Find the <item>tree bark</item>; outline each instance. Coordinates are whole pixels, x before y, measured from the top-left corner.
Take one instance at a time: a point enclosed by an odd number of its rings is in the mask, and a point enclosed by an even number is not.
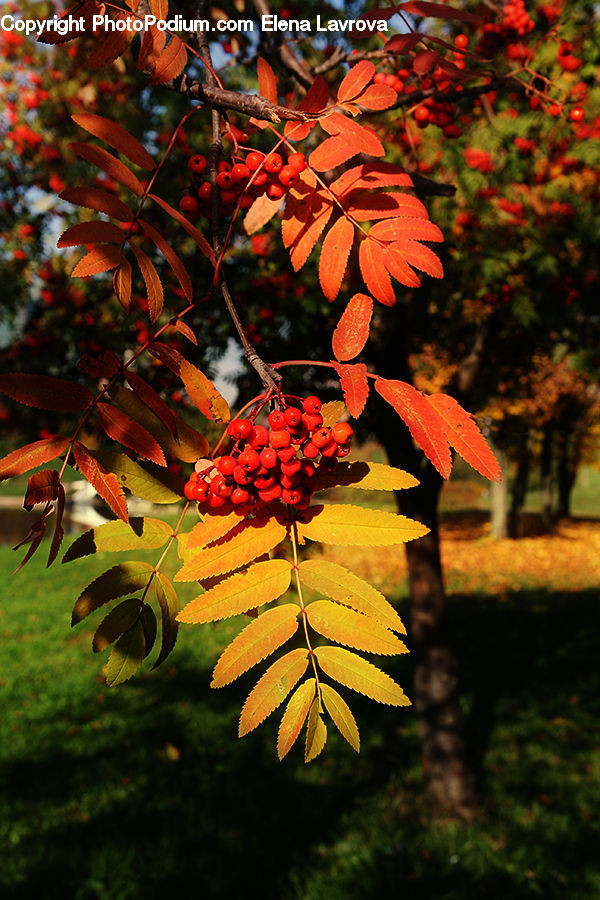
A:
[[[542,522],[543,528],[547,531],[551,530],[552,524],[553,490],[552,467],[553,426],[549,422],[544,429],[541,455],[540,468],[542,491]]]
[[[507,537],[508,533],[508,481],[506,473],[507,469],[507,461],[505,452],[497,445],[493,447],[494,452],[503,472],[503,477],[501,482],[491,482],[491,534],[494,539],[503,539]]]
[[[572,492],[576,479],[578,462],[574,448],[576,437],[568,433],[565,428],[562,433],[557,468],[557,484],[558,500],[557,515],[559,519],[571,517],[571,502]]]
[[[530,458],[530,454],[528,446],[528,435],[526,435],[522,444],[519,454],[516,472],[512,490],[512,500],[508,531],[511,538],[515,539],[521,536],[521,521],[523,508],[525,500],[529,476]]]

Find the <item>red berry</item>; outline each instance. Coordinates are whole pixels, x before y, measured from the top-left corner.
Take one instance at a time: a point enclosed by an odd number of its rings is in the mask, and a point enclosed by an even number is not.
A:
[[[250,495],[248,491],[240,487],[236,487],[233,491],[231,495],[231,500],[234,505],[237,505],[245,503],[250,499]]]
[[[266,489],[268,490],[258,492],[259,497],[262,501],[267,503],[280,498],[282,493],[281,485],[275,484],[272,488]]]
[[[267,446],[269,434],[267,428],[261,425],[255,425],[253,433],[249,443],[251,447],[258,450],[259,449]]]
[[[277,200],[283,198],[286,192],[286,188],[281,184],[277,183],[273,183],[268,185],[267,191],[267,195],[270,199]]]
[[[228,498],[230,497],[234,489],[232,485],[227,483],[223,481],[223,482],[218,485],[216,489],[216,494],[221,497]]]
[[[321,402],[319,398],[313,395],[312,395],[305,398],[302,405],[304,412],[312,414],[316,414],[320,412],[321,406]]]
[[[276,483],[275,477],[271,475],[272,476],[259,476],[254,479],[254,484],[255,488],[259,491],[267,490],[274,486]]]
[[[353,437],[353,429],[348,423],[340,422],[334,425],[331,431],[331,434],[336,443],[341,444],[347,443]]]
[[[278,450],[277,453],[278,458],[281,463],[287,463],[292,459],[296,458],[296,453],[295,449],[291,446],[287,446]]]
[[[305,169],[307,165],[306,158],[304,153],[298,152],[294,152],[289,155],[288,159],[287,164],[296,170],[297,173],[301,173]]]
[[[301,469],[301,462],[298,458],[294,458],[287,462],[282,462],[280,467],[282,474],[289,477],[297,474]]]
[[[223,190],[228,190],[233,187],[234,183],[231,173],[228,171],[221,171],[217,176],[216,182],[218,187]]]
[[[253,432],[253,425],[248,419],[242,419],[237,421],[239,422],[238,429],[239,437],[244,440],[250,439]]]
[[[199,198],[203,201],[209,201],[211,197],[212,193],[212,184],[209,182],[204,182],[198,190],[198,194]]]
[[[195,174],[201,174],[206,168],[207,164],[207,160],[203,155],[199,154],[195,154],[188,160],[188,166],[191,171]]]
[[[270,469],[274,467],[278,464],[278,457],[276,451],[271,447],[265,447],[260,454],[260,462],[266,469]]]
[[[285,429],[286,424],[285,415],[281,410],[273,410],[268,417],[269,425],[273,431],[281,430]]]
[[[320,449],[322,457],[328,458],[333,457],[336,453],[338,446],[334,440],[331,440],[328,444],[321,448]]]
[[[300,410],[296,408],[292,407],[288,407],[284,413],[284,417],[286,425],[294,428],[300,424],[302,420],[302,414]]]
[[[219,458],[216,463],[218,469],[223,475],[228,476],[232,474],[234,470],[236,465],[236,461],[234,457],[229,455],[227,455]]]
[[[274,430],[270,432],[269,441],[270,445],[273,449],[277,450],[285,448],[289,446],[291,442],[291,436],[287,430]]]
[[[469,41],[467,35],[461,33],[456,36],[454,42],[456,47],[462,50],[466,49],[468,45]]]
[[[238,163],[239,164],[234,165],[231,171],[232,179],[237,183],[245,183],[249,179],[250,175],[250,170],[247,165]]]
[[[258,453],[253,448],[247,448],[238,456],[238,464],[245,470],[250,472],[259,468],[260,464],[260,458]]]
[[[284,165],[279,173],[279,180],[282,185],[283,186],[288,189],[294,186],[298,182],[299,176],[298,172],[290,165]]]
[[[218,164],[217,169],[218,173],[225,172],[227,172],[231,170],[231,164],[228,162],[224,160],[220,160]]]
[[[348,444],[338,445],[336,451],[336,457],[341,458],[347,456],[350,451],[350,445]]]
[[[385,84],[386,82],[386,74],[382,72],[377,72],[373,78],[373,82],[376,84]]]
[[[251,483],[253,479],[251,475],[247,472],[239,465],[237,465],[233,473],[233,478],[235,482],[239,485],[247,485]]]
[[[196,484],[188,480],[184,487],[184,494],[188,500],[194,500],[195,498],[194,493]]]
[[[302,420],[307,430],[311,432],[322,425],[323,421],[322,417],[319,413],[311,414],[305,412],[302,417]]]
[[[221,201],[224,206],[230,206],[235,204],[237,200],[237,195],[232,191],[225,191],[221,193]]]
[[[199,205],[197,199],[188,193],[181,198],[179,205],[182,212],[187,215],[196,216],[199,211]]]
[[[268,180],[268,176],[266,172],[262,171],[256,174],[253,178],[252,185],[253,188],[262,188],[266,184]]]
[[[267,158],[265,164],[265,170],[269,173],[278,173],[281,169],[283,165],[283,160],[281,156],[277,153],[271,153]]]
[[[322,426],[313,431],[311,438],[312,442],[319,448],[323,447],[330,443],[331,439],[331,430],[327,427]]]
[[[429,109],[425,106],[422,105],[417,107],[414,113],[414,117],[418,124],[428,124],[430,117],[430,113]]]
[[[295,505],[302,499],[303,495],[302,491],[298,489],[283,489],[281,499],[286,503],[291,505]]]
[[[259,168],[262,163],[264,159],[264,154],[256,151],[251,151],[247,156],[245,162],[246,165],[251,172],[255,171]]]
[[[581,107],[577,106],[572,108],[569,115],[572,122],[577,123],[581,122],[585,117],[585,110]]]
[[[226,498],[215,494],[211,494],[208,499],[208,503],[210,508],[219,508],[225,505],[226,501]]]
[[[319,448],[311,441],[309,441],[304,444],[302,448],[304,455],[307,459],[315,459],[319,454]]]
[[[202,481],[195,484],[194,489],[193,499],[199,502],[205,501],[209,493],[209,488],[207,482]]]

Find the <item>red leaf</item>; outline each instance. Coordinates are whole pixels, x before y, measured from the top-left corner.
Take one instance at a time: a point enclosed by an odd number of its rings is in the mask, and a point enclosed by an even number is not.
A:
[[[315,113],[324,110],[327,106],[330,95],[328,83],[321,75],[316,75],[314,80],[303,99],[298,106],[298,110],[305,112]]]
[[[156,357],[175,374],[179,376],[181,370],[181,366],[185,359],[181,353],[168,345],[157,342],[152,342],[148,349],[150,353]]]
[[[156,25],[150,25],[143,33],[138,54],[138,59],[137,68],[141,71],[151,72],[156,64],[159,56],[166,44],[166,31],[159,31]]]
[[[66,450],[70,439],[58,436],[50,438],[34,442],[16,449],[0,460],[0,481],[23,474],[31,469],[49,462],[62,454]]]
[[[402,11],[425,17],[430,17],[441,18],[451,20],[455,19],[472,23],[477,25],[479,20],[471,14],[461,9],[451,6],[446,6],[440,3],[432,2],[428,0],[407,0],[407,2],[400,3],[396,6],[397,11]]]
[[[345,404],[351,416],[357,419],[363,410],[369,394],[369,386],[366,365],[361,363],[346,365],[335,362],[334,367],[339,377],[344,397]]]
[[[113,223],[101,221],[94,221],[77,224],[69,228],[62,233],[57,243],[57,248],[61,248],[69,246],[85,245],[105,242],[123,244],[123,232]]]
[[[96,0],[82,0],[82,2],[77,2],[59,16],[57,17],[57,21],[68,26],[62,34],[58,30],[44,31],[41,36],[36,36],[36,40],[42,43],[56,45],[68,42],[81,35],[81,30],[78,26],[78,19],[83,18],[84,30],[86,33],[90,30],[92,23],[92,16],[98,13],[98,5]]]
[[[407,287],[417,288],[421,286],[421,281],[414,271],[407,263],[401,248],[396,244],[391,244],[385,248],[384,255],[384,263],[392,277]]]
[[[499,482],[502,478],[502,471],[495,457],[477,425],[472,415],[461,407],[453,397],[443,394],[435,394],[427,398],[440,417],[446,438],[449,443],[470,465],[487,478]]]
[[[396,192],[390,193],[378,193],[363,191],[349,198],[348,210],[357,221],[369,221],[375,219],[405,217],[428,219],[428,214],[424,205],[415,197],[409,194]],[[387,239],[380,232],[387,229],[381,229],[371,236],[381,239]]]
[[[157,203],[174,219],[180,224],[193,239],[203,254],[214,264],[215,260],[214,253],[208,242],[195,226],[180,212],[157,195],[149,194],[148,196]]]
[[[129,311],[131,301],[132,279],[132,266],[126,258],[123,258],[122,262],[113,275],[113,289],[119,301],[126,312]]]
[[[177,436],[177,427],[174,415],[160,395],[142,378],[133,372],[126,371],[126,379],[132,388],[141,399],[163,423],[168,429],[175,439]]]
[[[177,319],[172,326],[173,328],[187,339],[196,346],[198,345],[198,341],[196,336],[193,330],[185,323],[181,319]]]
[[[162,285],[154,264],[143,250],[135,245],[130,246],[136,258],[142,274],[146,287],[150,318],[153,323],[156,320],[162,311],[164,303],[164,297]]]
[[[5,393],[16,401],[35,408],[67,412],[78,412],[87,408],[93,402],[93,394],[87,388],[67,380],[49,376],[20,373],[0,374],[0,392]]]
[[[396,186],[413,187],[412,179],[406,172],[397,166],[381,161],[377,161],[359,165],[345,172],[330,185],[330,189],[335,192],[338,196],[352,189],[363,188],[374,188]]]
[[[134,217],[132,211],[124,203],[114,196],[101,189],[89,186],[81,185],[67,188],[59,194],[60,198],[75,205],[82,206],[108,215],[120,221],[132,221]]]
[[[295,187],[289,192],[281,224],[282,232],[282,240],[285,248],[289,248],[310,221],[315,193],[315,185],[307,182],[303,177],[305,173],[301,173],[301,179]],[[308,169],[304,171],[311,172]]]
[[[175,35],[171,35],[169,43],[159,56],[155,66],[152,71],[150,79],[151,83],[156,85],[164,83],[176,77],[180,74],[187,63],[187,51],[185,46],[181,39]]]
[[[143,231],[154,243],[162,253],[176,276],[187,299],[191,301],[193,294],[193,288],[191,279],[183,262],[164,238],[153,226],[139,218],[139,223]]]
[[[361,242],[359,250],[359,264],[362,276],[370,293],[384,305],[391,306],[395,304],[396,298],[385,263],[384,251],[382,245],[367,237]]]
[[[100,139],[124,155],[133,163],[145,169],[151,170],[155,168],[154,160],[139,141],[117,123],[100,115],[84,113],[71,116],[74,122],[87,131]]]
[[[404,34],[399,34],[395,35],[388,40],[385,45],[386,52],[394,52],[403,55],[408,54],[422,39],[423,35],[415,32]]]
[[[54,469],[44,469],[31,475],[28,481],[28,485],[23,505],[25,509],[29,511],[36,505],[42,503],[49,503],[58,497],[59,473]]]
[[[395,242],[393,245],[404,257],[409,264],[435,278],[443,278],[444,273],[442,263],[434,252],[428,247],[414,240],[404,240],[399,242]]]
[[[337,93],[337,99],[342,102],[352,100],[362,93],[371,81],[376,72],[375,65],[371,62],[367,60],[363,60],[351,67],[342,81]]]
[[[379,222],[370,229],[369,235],[375,239],[391,242],[409,240],[415,241],[425,240],[435,242],[443,241],[443,235],[440,229],[433,222],[415,215],[413,216],[400,217],[384,222]]]
[[[347,267],[347,263],[354,239],[354,224],[343,215],[334,224],[324,239],[321,252],[319,268],[319,278],[323,292],[331,303],[338,294]]]
[[[293,268],[296,272],[303,266],[327,224],[333,211],[332,203],[323,193],[317,192],[314,197],[311,215],[307,225],[294,242],[290,249],[290,257]]]
[[[76,464],[82,473],[99,495],[108,505],[118,518],[128,523],[128,514],[125,494],[115,474],[107,471],[81,442],[75,442],[73,449]]]
[[[141,456],[164,467],[166,462],[163,452],[156,440],[150,435],[146,429],[120,410],[108,403],[97,403],[97,409],[101,426],[109,437],[129,448]]]
[[[349,301],[337,325],[332,338],[332,346],[334,354],[338,360],[344,361],[356,357],[362,350],[368,338],[369,328],[373,310],[373,302],[370,296],[357,292]]]
[[[106,244],[95,247],[91,250],[76,264],[71,273],[71,277],[80,277],[85,278],[111,270],[121,264],[124,259],[121,247]]]
[[[71,142],[68,147],[78,156],[99,167],[111,177],[128,188],[136,195],[141,197],[145,191],[141,181],[137,177],[124,163],[115,156],[104,149],[84,142]]]
[[[336,167],[357,154],[362,153],[372,156],[381,156],[385,155],[385,150],[379,138],[375,132],[339,113],[333,113],[320,120],[321,127],[333,137],[326,140],[312,152],[309,160],[310,166],[318,171],[322,171]]]
[[[417,53],[413,59],[413,69],[416,74],[423,75],[432,70],[438,62],[440,58],[438,53],[434,51],[426,49]]]
[[[125,27],[125,31],[114,31],[104,28],[96,31],[96,41],[84,64],[89,68],[100,68],[108,65],[120,57],[128,47],[134,35],[133,29]],[[127,17],[125,13],[112,10],[112,18],[115,22],[124,21],[127,27]]]
[[[257,65],[259,89],[260,95],[274,104],[278,105],[277,86],[277,79],[270,65],[262,57],[258,57]]]
[[[390,86],[383,84],[375,84],[370,86],[354,101],[361,106],[373,110],[382,110],[387,109],[396,103],[398,96],[395,90]]]
[[[441,419],[424,395],[409,384],[400,381],[377,378],[375,384],[376,391],[391,405],[408,427],[413,438],[439,472],[445,479],[450,476],[452,464],[451,452]]]
[[[55,523],[55,527],[48,558],[47,567],[50,566],[56,557],[60,548],[64,534],[64,530],[62,526],[65,504],[65,491],[63,485],[59,483],[58,488],[57,503]]]

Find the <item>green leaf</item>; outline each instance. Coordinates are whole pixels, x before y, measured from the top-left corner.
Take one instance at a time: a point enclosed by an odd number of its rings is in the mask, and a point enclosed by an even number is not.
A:
[[[142,601],[138,598],[130,598],[118,604],[103,620],[93,636],[92,647],[94,653],[102,652],[122,635],[135,625],[139,618],[142,607]]]
[[[120,684],[131,678],[138,670],[144,657],[145,649],[145,642],[144,631],[141,621],[138,619],[134,626],[119,638],[110,655],[106,669],[106,684],[110,687]]]
[[[183,482],[179,477],[164,469],[149,462],[141,464],[132,460],[125,454],[120,454],[108,451],[100,451],[95,454],[105,468],[116,475],[122,486],[126,488],[135,496],[157,504],[168,504],[180,502],[183,496]]]
[[[71,625],[75,626],[92,612],[111,600],[127,594],[133,593],[144,588],[153,570],[149,564],[141,562],[127,562],[112,567],[89,584],[82,592],[76,602],[73,610]]]
[[[147,517],[132,517],[127,524],[119,520],[106,523],[79,536],[71,545],[61,561],[65,563],[97,552],[110,551],[141,550],[156,549],[164,545],[173,532],[172,528],[169,524],[158,519]]]
[[[154,583],[156,595],[161,611],[162,629],[161,650],[152,668],[156,669],[170,654],[176,642],[178,630],[178,624],[176,617],[179,611],[179,603],[176,592],[170,580],[162,572],[158,572]]]

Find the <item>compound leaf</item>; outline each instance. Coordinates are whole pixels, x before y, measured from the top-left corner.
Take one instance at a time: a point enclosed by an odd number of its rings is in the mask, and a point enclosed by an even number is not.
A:
[[[243,613],[260,605],[271,602],[284,594],[289,589],[292,567],[287,560],[274,559],[256,563],[245,571],[233,575],[206,591],[186,605],[177,617],[178,621],[190,624],[214,621]]]
[[[396,706],[407,706],[411,703],[398,684],[388,675],[366,660],[354,653],[343,648],[324,646],[316,649],[315,655],[322,670],[333,679],[344,685],[381,703]]]
[[[318,600],[308,605],[306,610],[308,622],[315,631],[329,639],[363,651],[385,655],[394,655],[408,652],[406,646],[390,631],[369,616],[327,600]]]
[[[246,735],[260,724],[284,701],[286,697],[303,675],[308,665],[308,650],[304,648],[299,648],[289,652],[270,666],[257,683],[244,703],[239,724],[239,737]]]
[[[297,604],[287,604],[266,610],[243,629],[221,654],[213,672],[211,687],[216,688],[225,686],[275,651],[279,647],[292,637],[298,628],[298,616],[300,609]]]
[[[286,527],[273,517],[263,516],[239,524],[224,538],[220,539],[210,546],[202,550],[195,556],[187,561],[175,577],[175,581],[199,581],[235,570],[271,550],[286,537]]]

